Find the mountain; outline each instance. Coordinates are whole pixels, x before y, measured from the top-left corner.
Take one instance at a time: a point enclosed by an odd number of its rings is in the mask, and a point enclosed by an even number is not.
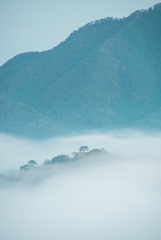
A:
[[[126,18],[120,19],[107,18],[92,22],[87,24],[71,34],[67,39],[56,47],[50,50],[42,52],[31,52],[18,55],[0,67],[0,131],[21,136],[34,137],[43,137],[54,136],[64,134],[71,132],[79,132],[87,130],[96,129],[107,130],[117,128],[132,127],[154,129],[161,129],[161,15],[161,3],[147,10],[137,11]]]

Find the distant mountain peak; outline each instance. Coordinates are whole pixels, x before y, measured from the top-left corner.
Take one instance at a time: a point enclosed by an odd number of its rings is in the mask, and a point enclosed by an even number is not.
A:
[[[148,10],[136,11],[126,18],[118,19],[108,18],[102,19],[89,23],[75,31],[63,42],[53,49],[39,53],[35,52],[21,54],[10,60],[0,68],[0,131],[8,133],[31,137],[40,137],[57,135],[72,132],[80,132],[93,129],[107,130],[117,128],[134,127],[161,128],[160,114],[161,100],[161,46],[160,42],[161,36],[161,2]]]

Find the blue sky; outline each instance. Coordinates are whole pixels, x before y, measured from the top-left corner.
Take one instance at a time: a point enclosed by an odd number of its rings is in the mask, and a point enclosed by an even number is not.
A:
[[[31,51],[41,51],[50,49],[57,45],[68,37],[70,33],[89,22],[107,17],[119,17],[117,18],[125,17],[137,10],[146,9],[158,3],[158,0],[137,0],[133,1],[129,0],[98,0],[100,1],[92,0],[45,0],[0,0],[0,66],[11,58],[20,53]]]

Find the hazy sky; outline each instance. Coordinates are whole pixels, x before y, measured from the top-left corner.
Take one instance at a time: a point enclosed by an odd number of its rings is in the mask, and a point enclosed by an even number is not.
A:
[[[89,22],[107,17],[125,17],[137,10],[146,9],[154,5],[160,1],[158,0],[98,0],[100,1],[92,0],[45,0],[0,0],[0,66],[14,56],[20,53],[31,51],[41,51],[50,49],[57,45],[68,37],[70,33]]]

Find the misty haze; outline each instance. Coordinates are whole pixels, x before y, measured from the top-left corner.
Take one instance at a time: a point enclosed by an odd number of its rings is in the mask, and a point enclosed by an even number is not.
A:
[[[74,166],[67,165],[60,169],[54,174],[45,179],[39,183],[31,185],[24,184],[1,186],[0,191],[1,198],[0,211],[0,225],[1,239],[5,240],[52,239],[62,240],[69,239],[97,239],[125,240],[133,239],[160,240],[161,236],[160,224],[161,218],[161,174],[161,153],[160,149],[161,141],[161,134],[153,134],[149,135],[131,131],[103,134],[96,134],[77,136],[65,138],[54,138],[47,141],[37,141],[14,138],[6,135],[0,135],[0,143],[2,147],[0,158],[1,168],[5,170],[17,169],[31,159],[35,159],[40,166],[46,158],[50,159],[59,154],[64,154],[71,155],[71,152],[77,151],[81,145],[87,145],[90,149],[97,148],[103,148],[112,153],[102,160],[97,157],[89,162],[82,161]]]
[[[161,2],[148,8],[150,3],[156,4],[156,0],[138,0],[132,3],[126,0],[116,1],[105,0],[89,2],[81,1],[58,1],[35,1],[33,6],[30,0],[25,2],[17,0],[13,3],[9,0],[0,4],[0,17],[7,20],[1,21],[3,40],[0,46],[6,54],[0,60],[12,55],[17,51],[18,55],[9,60],[0,67],[0,240],[161,240],[161,234],[161,134]],[[14,40],[19,48],[23,42],[25,49],[30,49],[31,43],[36,43],[36,49],[46,42],[53,44],[51,49],[41,52],[22,52],[15,49]],[[57,45],[59,30],[63,32],[63,41]],[[99,8],[101,16],[107,13],[105,17],[92,20],[99,12]],[[136,8],[137,1],[147,9]],[[6,51],[3,41],[10,46]],[[69,31],[79,25],[77,29],[69,34]],[[120,19],[114,16],[119,13]],[[42,49],[48,49],[46,44]],[[76,19],[80,19],[80,26]],[[136,11],[132,12],[134,6]]]

